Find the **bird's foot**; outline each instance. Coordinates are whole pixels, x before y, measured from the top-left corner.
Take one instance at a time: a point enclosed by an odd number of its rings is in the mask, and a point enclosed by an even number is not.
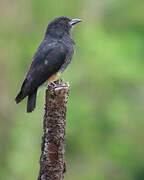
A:
[[[57,84],[54,82],[52,82],[53,87],[56,88],[61,87],[65,87],[65,85],[63,84]]]
[[[54,87],[55,88],[56,87],[60,87],[58,86],[62,84],[58,84],[54,81],[52,81],[48,84]]]
[[[61,79],[57,79],[59,80],[49,82],[49,87],[57,88],[60,87],[65,87],[65,84],[63,84],[63,80]]]
[[[51,81],[50,85],[51,83],[53,87],[57,87],[57,84],[53,81]]]

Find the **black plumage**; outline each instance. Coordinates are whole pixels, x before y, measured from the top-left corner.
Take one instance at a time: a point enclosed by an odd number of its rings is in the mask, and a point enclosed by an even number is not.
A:
[[[32,112],[34,109],[36,105],[36,97],[38,88],[44,83],[52,77],[52,76],[57,74],[57,73],[61,74],[65,69],[70,62],[74,53],[74,42],[72,38],[72,29],[73,25],[81,21],[80,19],[71,19],[67,17],[59,17],[54,20],[48,25],[44,38],[37,51],[32,59],[32,62],[26,75],[24,80],[20,91],[15,100],[18,103],[23,100],[26,96],[28,96],[27,107],[27,112]]]

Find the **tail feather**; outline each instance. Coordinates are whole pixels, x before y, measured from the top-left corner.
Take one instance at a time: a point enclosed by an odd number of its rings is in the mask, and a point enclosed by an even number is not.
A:
[[[15,99],[15,100],[17,104],[22,101],[25,97],[22,92],[23,91],[20,91]]]
[[[37,89],[34,93],[28,96],[27,105],[27,112],[32,112],[35,108],[36,107],[36,103]]]
[[[17,104],[21,101],[27,96],[27,92],[24,90],[26,89],[25,86],[27,83],[26,84],[27,80],[26,78],[23,83],[20,91],[15,99],[15,100]]]

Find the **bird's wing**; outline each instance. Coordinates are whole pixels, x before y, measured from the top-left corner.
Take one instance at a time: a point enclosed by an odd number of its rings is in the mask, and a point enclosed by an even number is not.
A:
[[[23,91],[24,95],[25,96],[32,93],[42,84],[50,77],[54,74],[58,72],[58,71],[65,61],[68,51],[66,47],[62,44],[57,42],[54,42],[48,45],[41,45],[38,49],[34,57],[33,56],[32,64],[31,64],[24,81],[22,86],[21,91]]]

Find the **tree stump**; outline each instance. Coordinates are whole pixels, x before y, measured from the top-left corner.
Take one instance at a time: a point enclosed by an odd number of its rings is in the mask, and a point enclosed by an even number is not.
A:
[[[41,151],[40,164],[40,168],[38,180],[63,180],[65,171],[66,171],[65,158],[65,146],[66,140],[65,140],[66,118],[66,109],[69,93],[69,87],[70,89],[69,83],[67,83],[63,84],[63,80],[61,79],[53,83],[49,84],[47,90],[46,89],[45,108],[45,113],[43,121],[43,125],[44,133],[42,138]]]

